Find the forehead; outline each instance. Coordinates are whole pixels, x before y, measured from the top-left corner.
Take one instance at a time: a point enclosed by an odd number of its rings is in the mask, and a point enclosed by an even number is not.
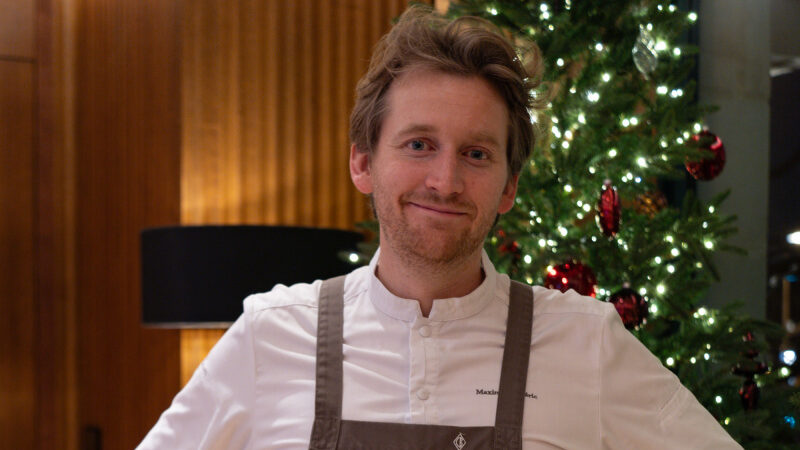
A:
[[[450,133],[458,133],[465,136],[474,135],[496,140],[497,144],[505,148],[508,136],[509,116],[508,109],[503,99],[489,82],[478,76],[469,76],[450,74],[435,70],[417,69],[402,74],[392,84],[387,94],[387,111],[384,117],[382,135],[397,132],[399,128],[415,127]]]

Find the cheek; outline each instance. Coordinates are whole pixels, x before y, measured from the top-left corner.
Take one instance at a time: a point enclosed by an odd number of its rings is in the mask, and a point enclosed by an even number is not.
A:
[[[423,184],[425,179],[425,169],[411,164],[405,164],[396,162],[392,162],[383,167],[373,176],[377,178],[375,182],[380,184],[384,191],[399,191],[412,189]]]

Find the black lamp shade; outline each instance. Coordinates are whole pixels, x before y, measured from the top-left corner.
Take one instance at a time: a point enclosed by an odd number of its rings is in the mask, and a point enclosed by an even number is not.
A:
[[[363,239],[357,232],[329,229],[269,226],[181,226],[147,229],[141,232],[142,258],[142,320],[145,325],[166,327],[219,328],[229,326],[242,312],[242,301],[249,294],[268,291],[279,282],[286,285],[331,277],[351,272],[356,267],[339,256],[344,252],[356,251],[356,244]]]

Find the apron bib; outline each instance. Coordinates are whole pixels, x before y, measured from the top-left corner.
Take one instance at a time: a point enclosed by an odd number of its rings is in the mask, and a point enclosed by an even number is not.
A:
[[[345,276],[323,281],[320,293],[318,323],[316,366],[315,415],[309,450],[348,450],[365,449],[398,450],[447,449],[464,450],[477,449],[522,450],[522,424],[532,328],[533,296],[531,287],[511,280],[510,301],[494,427],[465,427],[436,425],[341,420],[342,400],[343,289]]]

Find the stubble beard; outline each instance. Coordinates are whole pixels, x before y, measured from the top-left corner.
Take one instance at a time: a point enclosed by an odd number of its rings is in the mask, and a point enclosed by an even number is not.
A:
[[[394,207],[383,208],[382,205],[388,205],[394,200],[382,198],[380,190],[376,190],[371,198],[373,209],[380,226],[381,244],[390,246],[395,253],[403,259],[405,264],[420,270],[442,272],[458,266],[480,251],[487,235],[494,223],[495,215],[489,215],[485,217],[475,217],[476,209],[472,204],[443,200],[426,195],[424,199],[426,204],[435,204],[443,206],[452,206],[460,210],[467,209],[474,218],[473,226],[461,227],[456,230],[450,229],[446,222],[424,221],[410,222],[406,214],[406,208],[414,208],[406,204],[411,200],[411,196],[403,196]],[[420,200],[419,195],[413,199]]]

